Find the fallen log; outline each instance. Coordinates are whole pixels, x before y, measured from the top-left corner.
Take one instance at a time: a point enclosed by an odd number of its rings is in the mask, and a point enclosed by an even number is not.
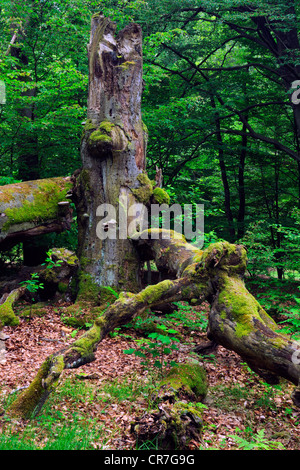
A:
[[[140,445],[148,441],[156,441],[160,450],[188,450],[192,444],[193,440],[199,441],[201,436],[203,423],[201,406],[196,406],[205,398],[208,388],[206,374],[204,369],[196,363],[187,363],[185,364],[180,364],[170,370],[166,376],[158,385],[155,389],[152,395],[152,402],[156,405],[155,409],[146,412],[140,417],[136,417],[131,424],[131,432],[136,438]]]
[[[12,184],[0,187],[0,249],[3,250],[9,249],[20,242],[22,242],[37,236],[53,232],[59,233],[70,228],[72,221],[72,209],[70,203],[73,185],[70,177],[59,177]]]

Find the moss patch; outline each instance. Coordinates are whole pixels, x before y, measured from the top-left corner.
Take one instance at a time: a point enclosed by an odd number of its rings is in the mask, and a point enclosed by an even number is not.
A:
[[[21,310],[20,314],[20,317],[31,317],[36,316],[41,317],[47,314],[47,310],[45,307],[45,303],[41,302],[40,302],[29,306],[28,306]]]
[[[90,303],[81,301],[73,304],[67,307],[63,308],[62,313],[62,319],[65,324],[74,328],[85,328],[92,323],[101,315],[102,311],[101,307],[92,307]]]
[[[86,119],[88,120],[86,121],[84,127],[84,131],[88,132],[89,131],[93,131],[97,129],[97,127],[95,123],[90,119]]]
[[[47,376],[50,369],[52,357],[49,357],[41,366],[36,376],[30,385],[28,389],[24,390],[12,404],[7,411],[7,415],[10,415],[14,417],[29,418],[31,417],[33,412],[36,408],[45,392],[43,385],[43,381]]]
[[[276,331],[277,327],[276,323],[267,314],[256,300],[247,290],[242,279],[235,277],[230,277],[225,274],[222,278],[222,287],[221,287],[218,301],[220,308],[220,315],[222,319],[226,319],[229,316],[237,323],[235,332],[237,337],[241,337],[250,334],[255,327],[254,320],[255,319],[269,327],[272,331]]]
[[[98,142],[103,142],[110,143],[112,142],[112,138],[111,133],[114,127],[115,127],[113,123],[109,121],[102,121],[99,126],[96,130],[94,125],[90,123],[88,125],[88,130],[93,130],[89,137],[89,142],[90,144],[94,144]]]
[[[151,285],[147,287],[141,292],[137,294],[137,298],[139,302],[140,301],[144,303],[153,304],[157,301],[159,301],[165,291],[167,291],[173,286],[173,282],[169,280],[165,280],[155,285]]]
[[[188,363],[184,364],[180,364],[172,368],[165,378],[159,383],[159,394],[160,400],[165,398],[165,395],[171,396],[175,400],[185,398],[192,400],[201,401],[205,398],[208,388],[208,384],[205,370],[199,365],[195,363]]]
[[[100,342],[101,336],[101,328],[95,323],[88,331],[77,340],[73,343],[72,348],[74,350],[78,353],[79,353],[81,357],[87,357],[93,354],[96,345],[99,340]]]
[[[144,204],[147,204],[150,200],[151,197],[153,193],[153,185],[146,173],[142,173],[138,175],[137,179],[140,184],[140,187],[136,189],[132,189],[132,191],[134,195],[138,201]]]
[[[77,298],[78,301],[90,302],[95,305],[99,305],[99,294],[100,288],[94,281],[91,275],[83,272],[82,271],[79,275],[78,293]]]
[[[65,200],[67,192],[72,188],[72,183],[62,178],[50,178],[33,182],[21,183],[18,185],[7,185],[0,196],[0,204],[5,202],[5,196],[11,204],[16,200],[16,207],[9,207],[2,211],[7,216],[8,220],[6,220],[2,230],[8,230],[11,225],[16,224],[23,224],[27,222],[33,222],[40,223],[47,220],[56,219],[58,216],[58,203]]]
[[[103,142],[110,143],[112,142],[112,138],[105,133],[101,132],[100,130],[96,130],[91,134],[89,138],[91,144],[92,143]]]
[[[19,324],[19,319],[15,314],[13,310],[13,306],[16,301],[19,297],[17,290],[11,292],[9,296],[6,299],[3,304],[0,305],[0,325],[15,326]]]
[[[208,248],[204,250],[198,263],[206,268],[204,269],[221,269],[226,272],[232,274],[244,274],[247,267],[247,255],[246,251],[242,246],[236,245],[231,244],[227,242],[220,242],[211,244]]]
[[[19,320],[17,316],[15,314],[10,303],[6,303],[0,306],[0,321],[2,325],[13,326],[15,326],[19,324]]]
[[[164,189],[156,187],[153,191],[153,197],[155,202],[161,205],[161,204],[165,204],[169,205],[170,203],[170,197],[166,191]]]

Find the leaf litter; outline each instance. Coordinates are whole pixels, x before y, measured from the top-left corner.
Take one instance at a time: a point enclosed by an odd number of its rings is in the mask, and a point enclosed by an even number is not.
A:
[[[206,368],[209,384],[209,391],[204,403],[203,412],[203,430],[201,442],[191,442],[191,450],[219,449],[230,450],[239,448],[236,439],[231,436],[239,436],[250,443],[262,430],[269,443],[279,443],[287,450],[300,450],[300,410],[294,407],[291,397],[293,386],[286,382],[276,389],[265,383],[245,365],[238,355],[219,346],[216,351],[206,356],[194,355],[193,350],[198,342],[206,339],[205,332],[182,328],[179,350],[173,350],[171,359],[178,363],[187,361],[188,356],[197,361]],[[151,389],[157,382],[157,374],[150,359],[147,368],[139,356],[124,354],[124,350],[136,347],[136,340],[140,338],[135,329],[122,329],[115,335],[108,335],[99,345],[95,355],[95,361],[78,369],[64,371],[59,387],[52,397],[51,408],[71,424],[74,419],[74,410],[83,421],[95,422],[103,431],[105,438],[97,439],[90,444],[93,449],[129,450],[137,448],[137,443],[130,431],[131,422],[151,407]],[[27,319],[21,318],[19,326],[3,328],[2,333],[6,335],[5,344],[6,351],[5,360],[0,365],[0,414],[3,410],[3,404],[10,395],[28,386],[35,376],[41,363],[50,355],[74,341],[73,333],[78,335],[82,334],[84,330],[75,331],[64,324],[56,308],[48,306],[46,316]],[[63,392],[63,384],[69,380],[82,386],[83,393],[80,400],[65,396]],[[23,433],[30,421],[22,420],[15,425],[15,432]],[[48,437],[42,437],[43,432],[36,442],[42,447],[48,443]],[[3,414],[0,418],[0,433],[4,423]],[[85,394],[85,387],[94,392]],[[36,434],[40,434],[37,424]]]

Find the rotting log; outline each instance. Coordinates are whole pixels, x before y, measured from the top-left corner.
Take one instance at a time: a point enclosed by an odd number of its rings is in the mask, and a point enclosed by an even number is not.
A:
[[[208,387],[206,373],[204,369],[197,363],[184,363],[172,368],[160,382],[152,394],[151,401],[155,405],[155,409],[146,412],[140,417],[135,418],[131,424],[131,432],[137,439],[139,444],[155,440],[161,450],[189,450],[193,440],[200,441],[203,423],[201,407],[197,407],[197,403],[202,402],[206,395]]]
[[[241,246],[228,244],[228,242],[213,244],[201,253],[200,249],[191,258],[194,248],[187,243],[184,251],[184,241],[181,237],[178,249],[181,254],[185,252],[182,262],[185,266],[184,270],[177,266],[175,271],[181,275],[176,279],[163,281],[155,285],[148,287],[136,294],[124,293],[104,311],[99,310],[99,315],[91,329],[68,347],[60,351],[44,362],[32,384],[11,405],[6,412],[11,416],[27,417],[40,408],[45,399],[58,383],[59,376],[64,369],[75,368],[94,360],[94,354],[99,344],[109,331],[128,322],[135,317],[143,314],[145,310],[162,304],[181,300],[194,303],[208,300],[212,306],[209,316],[209,336],[215,341],[236,352],[256,371],[265,372],[285,378],[299,387],[300,365],[294,360],[298,346],[288,337],[279,333],[278,327],[246,289],[243,281],[243,277],[247,264],[246,250]],[[172,255],[165,245],[164,255],[167,263],[168,256],[177,257],[173,238],[169,238],[173,248]],[[296,388],[293,398],[296,405],[300,405],[298,389]]]
[[[26,288],[24,287],[20,287],[15,289],[8,294],[3,294],[0,300],[0,330],[3,326],[7,325],[11,326],[15,326],[19,324],[19,318],[15,314],[13,308],[14,304],[24,295]]]
[[[0,187],[0,250],[8,249],[17,244],[37,236],[53,232],[59,233],[65,230],[69,230],[72,222],[72,211],[70,201],[73,185],[70,177],[59,177],[11,184]]]

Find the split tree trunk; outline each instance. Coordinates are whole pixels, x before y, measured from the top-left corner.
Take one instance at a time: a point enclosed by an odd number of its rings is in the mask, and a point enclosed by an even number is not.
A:
[[[81,264],[80,283],[90,281],[99,286],[112,286],[117,290],[121,289],[135,291],[140,290],[140,263],[138,255],[126,234],[120,235],[119,217],[126,214],[127,208],[136,202],[132,189],[140,187],[138,179],[145,169],[146,136],[141,116],[142,72],[142,30],[137,24],[131,24],[115,35],[116,24],[101,15],[95,15],[92,20],[90,42],[88,46],[89,68],[89,91],[87,120],[85,124],[81,150],[83,168],[77,180],[77,204],[79,232],[79,256]],[[105,204],[109,205],[111,211],[105,212]],[[107,215],[106,222],[112,222],[106,226],[103,218]]]

